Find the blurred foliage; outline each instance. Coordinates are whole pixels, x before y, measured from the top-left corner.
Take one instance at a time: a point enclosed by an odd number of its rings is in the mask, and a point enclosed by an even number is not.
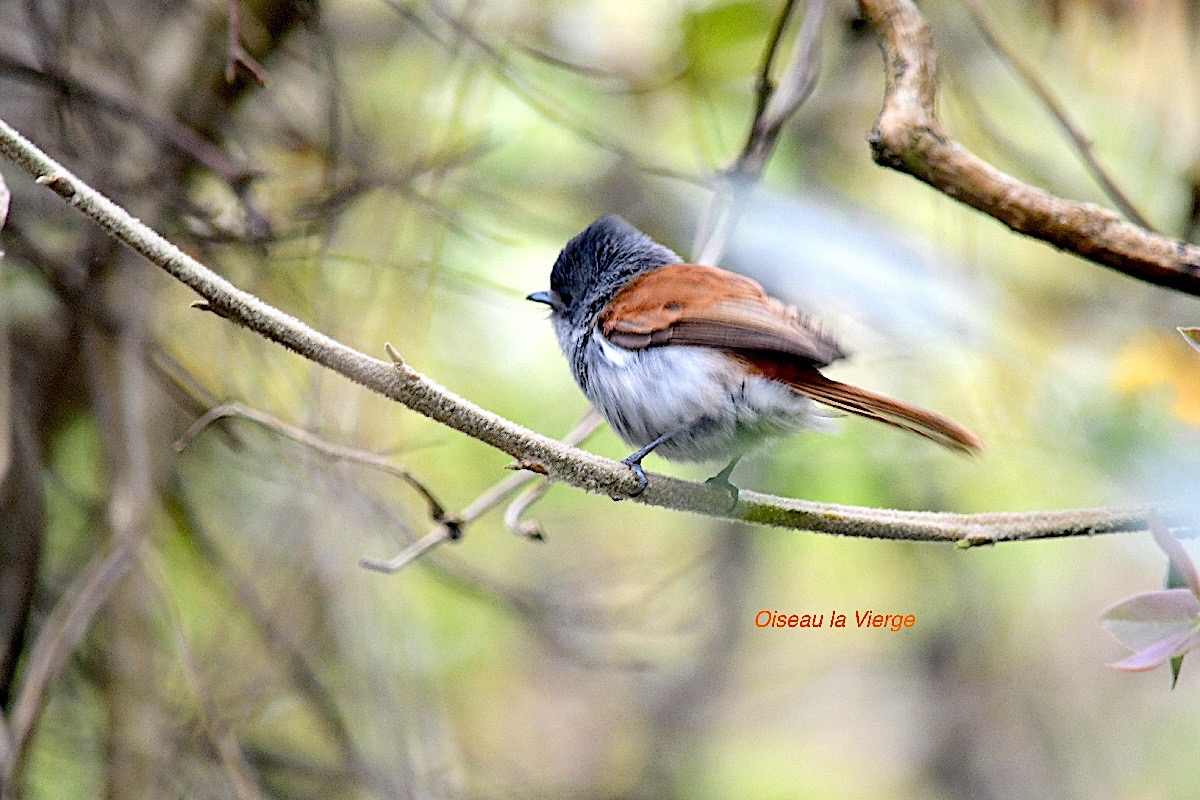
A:
[[[37,439],[47,510],[18,690],[36,637],[85,565],[114,538],[142,536],[137,565],[112,596],[48,693],[15,797],[670,797],[827,798],[1192,797],[1196,680],[1117,675],[1105,666],[1123,655],[1095,620],[1109,602],[1157,584],[1163,562],[1147,536],[1012,545],[969,551],[736,527],[555,488],[530,512],[548,531],[542,545],[509,534],[498,510],[394,577],[361,571],[360,557],[387,557],[432,527],[423,501],[399,481],[329,459],[244,421],[219,422],[178,455],[170,445],[207,407],[235,399],[331,440],[395,458],[455,511],[507,476],[507,457],[377,398],[215,317],[189,309],[191,293],[127,254],[5,165],[14,198],[2,278],[16,356],[11,385]],[[356,348],[382,356],[385,340],[422,372],[489,409],[550,435],[564,435],[586,411],[540,310],[522,299],[544,285],[560,244],[601,213],[617,212],[684,253],[710,177],[732,159],[752,117],[756,72],[779,3],[568,1],[241,3],[241,35],[270,82],[223,84],[229,5],[110,2],[0,5],[0,115],[243,288]],[[1026,240],[870,160],[865,140],[882,98],[879,54],[848,3],[831,5],[820,86],[787,130],[727,260],[827,321],[855,354],[835,375],[945,412],[978,430],[989,451],[971,462],[860,420],[841,420],[839,436],[797,436],[747,460],[734,478],[741,486],[816,500],[919,509],[1012,510],[1145,501],[1194,503],[1200,364],[1171,328],[1200,323],[1199,301],[1154,289]],[[989,13],[1079,121],[1128,194],[1164,232],[1193,231],[1200,152],[1197,21],[1187,1],[989,3]],[[986,159],[1055,193],[1106,203],[1045,109],[985,44],[958,3],[928,0],[942,71],[941,109],[950,130]],[[756,630],[756,611],[915,613],[918,626],[906,632]],[[252,179],[208,167],[162,120],[185,121]],[[606,430],[586,446],[618,458],[627,448]],[[712,471],[649,459],[648,468],[696,478]]]
[[[1200,425],[1200,364],[1193,350],[1178,337],[1164,331],[1150,330],[1134,335],[1119,353],[1114,366],[1113,384],[1116,391],[1132,393],[1162,387],[1168,388],[1174,397],[1171,411],[1181,421],[1191,425]]]

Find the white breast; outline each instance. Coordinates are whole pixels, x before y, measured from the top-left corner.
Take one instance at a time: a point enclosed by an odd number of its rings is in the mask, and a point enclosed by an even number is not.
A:
[[[750,375],[722,351],[704,347],[670,346],[631,351],[614,345],[597,332],[591,337],[585,357],[589,365],[586,395],[626,442],[639,449],[666,432],[675,434],[654,451],[673,460],[693,461],[728,460],[767,438],[789,434],[813,424],[816,405],[777,382]]]

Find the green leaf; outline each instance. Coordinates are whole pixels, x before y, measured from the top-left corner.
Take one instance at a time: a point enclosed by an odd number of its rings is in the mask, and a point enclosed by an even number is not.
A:
[[[1200,350],[1200,328],[1194,327],[1179,327],[1177,329],[1194,349]]]

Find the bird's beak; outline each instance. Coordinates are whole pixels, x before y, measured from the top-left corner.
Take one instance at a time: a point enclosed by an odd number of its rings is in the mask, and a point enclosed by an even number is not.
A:
[[[541,303],[548,305],[554,309],[560,309],[562,306],[561,300],[555,292],[551,291],[540,291],[529,295],[526,299],[530,301]]]

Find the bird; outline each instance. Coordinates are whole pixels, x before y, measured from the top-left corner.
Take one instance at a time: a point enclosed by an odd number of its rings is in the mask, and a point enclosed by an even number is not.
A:
[[[617,215],[603,215],[565,245],[551,269],[549,289],[532,293],[526,299],[549,306],[551,324],[577,385],[614,431],[636,451],[623,459],[638,481],[630,496],[640,495],[649,483],[641,462],[652,452],[674,462],[730,461],[708,481],[725,486],[736,506],[738,494],[729,477],[743,454],[763,443],[807,429],[828,428],[828,417],[842,411],[899,428],[961,453],[976,454],[984,448],[979,436],[949,418],[890,397],[825,377],[820,370],[848,356],[840,344],[817,320],[769,294],[754,280],[717,267],[688,263]]]

